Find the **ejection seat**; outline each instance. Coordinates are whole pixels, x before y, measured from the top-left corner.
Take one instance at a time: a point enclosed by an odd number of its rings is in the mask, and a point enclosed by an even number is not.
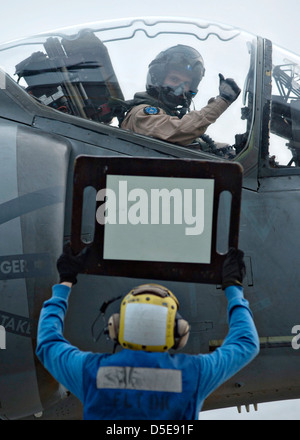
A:
[[[45,52],[38,51],[16,65],[16,72],[19,82],[22,77],[27,84],[26,91],[46,105],[55,109],[66,113],[100,122],[110,123],[115,113],[108,104],[110,99],[123,100],[123,96],[106,47],[90,30],[82,30],[73,38],[66,38],[49,37],[44,44]]]

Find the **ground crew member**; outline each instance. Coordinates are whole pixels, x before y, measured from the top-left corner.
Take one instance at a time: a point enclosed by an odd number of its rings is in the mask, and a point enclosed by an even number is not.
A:
[[[198,111],[190,111],[190,107],[193,97],[198,93],[198,86],[205,73],[203,58],[194,48],[183,45],[177,45],[162,52],[150,63],[146,83],[146,92],[136,93],[132,101],[127,102],[129,110],[121,124],[121,128],[128,129],[137,133],[147,135],[184,146],[191,144],[195,139],[204,134],[208,127],[218,119],[221,115],[238,97],[241,91],[233,79],[226,79],[220,73],[219,95],[215,98],[211,98],[206,106]]]
[[[205,398],[213,391],[247,364],[259,353],[259,341],[248,302],[243,296],[242,281],[244,274],[243,252],[232,249],[227,253],[223,268],[223,288],[228,301],[229,332],[222,346],[210,354],[191,355],[182,353],[169,354],[170,347],[181,348],[186,344],[189,333],[189,324],[178,313],[178,299],[165,287],[154,284],[139,286],[124,297],[121,303],[120,313],[112,315],[109,320],[108,329],[110,337],[122,345],[123,349],[113,354],[84,352],[73,346],[63,337],[63,325],[72,285],[76,283],[77,273],[83,268],[84,259],[81,255],[73,256],[69,248],[58,260],[57,265],[60,276],[60,284],[54,285],[52,297],[44,303],[39,320],[38,333],[37,355],[48,371],[83,403],[85,419],[101,420],[108,419],[190,420],[197,419]]]

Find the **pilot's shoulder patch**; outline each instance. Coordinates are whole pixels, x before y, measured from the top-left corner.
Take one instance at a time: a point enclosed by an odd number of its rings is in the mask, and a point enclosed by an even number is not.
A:
[[[148,115],[155,115],[159,113],[160,111],[160,109],[156,107],[152,106],[146,106],[144,109],[144,113]]]

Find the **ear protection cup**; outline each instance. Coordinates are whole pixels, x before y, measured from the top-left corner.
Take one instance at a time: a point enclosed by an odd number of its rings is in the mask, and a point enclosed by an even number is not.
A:
[[[188,340],[190,332],[190,327],[189,323],[185,320],[178,314],[177,313],[178,316],[176,320],[176,323],[174,331],[174,345],[172,348],[176,350],[179,349],[183,348],[186,344]]]
[[[120,319],[120,314],[118,313],[113,313],[115,314],[111,315],[108,321],[108,334],[111,340],[118,342],[119,327]]]

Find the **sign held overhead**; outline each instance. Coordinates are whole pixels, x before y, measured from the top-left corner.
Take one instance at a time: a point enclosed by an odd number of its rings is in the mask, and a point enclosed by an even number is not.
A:
[[[90,248],[86,269],[86,273],[154,279],[214,283],[221,283],[221,269],[225,254],[217,250],[218,235],[223,235],[222,239],[229,246],[238,247],[238,238],[242,180],[242,167],[236,163],[202,161],[198,160],[124,157],[79,156],[75,162],[73,196],[71,244],[75,254],[88,244]],[[220,209],[220,200],[225,191],[230,196],[228,205]]]

